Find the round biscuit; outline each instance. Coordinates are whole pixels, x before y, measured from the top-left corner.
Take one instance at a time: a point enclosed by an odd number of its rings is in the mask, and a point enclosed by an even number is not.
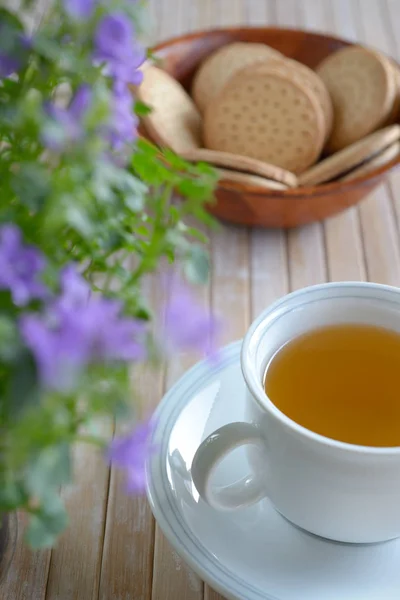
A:
[[[246,156],[270,163],[295,173],[301,173],[318,159],[322,148],[324,137],[324,120],[322,110],[313,93],[287,73],[279,72],[271,68],[265,72],[254,66],[240,72],[232,77],[206,111],[203,130],[205,146],[211,149]]]
[[[331,133],[333,122],[333,108],[331,99],[328,91],[322,79],[310,68],[296,60],[283,58],[284,59],[272,58],[259,66],[260,69],[268,69],[272,67],[285,73],[292,74],[299,82],[303,84],[314,93],[321,106],[323,112],[325,124],[325,142]]]
[[[337,179],[340,181],[349,181],[368,174],[377,169],[387,164],[400,155],[400,142],[396,142],[374,157],[352,170],[344,176]]]
[[[201,117],[195,105],[181,84],[164,71],[154,66],[149,66],[144,71],[144,79],[137,91],[137,98],[151,107],[152,111],[142,119],[146,128],[153,140],[160,145],[167,147],[178,153],[201,147]]]
[[[389,125],[397,122],[399,117],[400,109],[400,69],[398,65],[393,60],[389,59],[390,64],[394,77],[395,82],[396,90],[395,96],[391,111],[385,125]]]
[[[226,181],[238,183],[248,186],[261,188],[269,190],[276,190],[283,191],[288,189],[288,187],[282,183],[255,175],[251,175],[242,172],[231,170],[218,168],[217,171],[220,177],[220,181]]]
[[[323,160],[302,174],[299,178],[299,185],[304,186],[311,186],[330,181],[347,172],[352,168],[356,167],[368,159],[373,157],[393,143],[400,139],[400,125],[392,125],[375,132]]]
[[[355,142],[381,127],[387,120],[393,105],[396,92],[395,78],[388,59],[376,51],[359,46],[351,46],[337,51],[326,58],[317,68],[317,73],[323,80],[331,96],[334,110],[334,122],[332,132],[328,142],[328,149],[332,152],[339,150]]]
[[[258,43],[235,42],[222,47],[205,59],[205,60],[200,66],[194,78],[192,89],[192,96],[201,113],[205,110],[210,101],[216,96],[225,84],[237,71],[251,64],[264,61],[270,58],[283,57],[283,55],[276,50],[264,44]]]
[[[261,176],[284,184],[289,187],[297,187],[297,179],[296,175],[286,170],[270,164],[249,157],[203,148],[205,149],[192,150],[181,154],[182,158],[191,162],[196,162],[200,161],[209,163],[217,167],[224,167],[230,169],[234,169],[238,171]]]

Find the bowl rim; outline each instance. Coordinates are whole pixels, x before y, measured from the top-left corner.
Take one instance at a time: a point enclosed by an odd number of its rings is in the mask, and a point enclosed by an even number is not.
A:
[[[373,186],[387,173],[400,165],[400,153],[397,157],[366,174],[348,181],[334,181],[312,186],[300,186],[283,190],[266,190],[253,185],[240,185],[247,189],[247,193],[254,196],[265,196],[267,191],[268,197],[293,198],[301,197],[305,195],[313,195],[324,196],[340,191],[347,192],[364,184]],[[152,48],[152,52],[157,53],[177,44],[203,38],[227,34],[234,35],[248,31],[291,33],[295,32],[305,34],[311,38],[329,40],[347,46],[363,45],[341,37],[294,27],[277,27],[247,26],[225,27],[205,29],[187,33],[179,36],[174,36],[157,43]],[[219,182],[217,186],[226,189],[232,188],[237,189],[237,184],[231,186],[228,181],[220,179],[225,182],[222,186]],[[400,68],[399,64],[391,55],[389,58]]]

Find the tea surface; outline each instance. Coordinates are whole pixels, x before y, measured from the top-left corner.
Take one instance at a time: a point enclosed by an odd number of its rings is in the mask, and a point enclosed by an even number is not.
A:
[[[270,400],[285,414],[299,424],[312,431],[333,439],[349,443],[370,446],[400,446],[400,334],[385,329],[367,325],[343,324],[313,330],[291,340],[276,353],[267,367],[265,378],[265,390]]]

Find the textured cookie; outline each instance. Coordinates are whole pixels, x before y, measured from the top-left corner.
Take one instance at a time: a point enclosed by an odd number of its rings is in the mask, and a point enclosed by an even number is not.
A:
[[[259,65],[259,69],[269,69],[272,67],[277,70],[293,76],[298,81],[312,91],[319,102],[322,108],[325,124],[325,140],[327,140],[331,132],[333,123],[333,108],[331,99],[328,91],[322,79],[311,69],[302,63],[292,59],[288,59],[284,58],[272,58],[265,62]]]
[[[144,125],[155,142],[162,146],[168,147],[177,153],[192,149],[201,147],[201,117],[194,103],[181,85],[166,72],[156,67],[150,66],[144,70],[144,79],[137,91],[137,95],[140,100],[152,108],[152,112],[143,118]]]
[[[205,146],[212,149],[250,157],[272,164],[299,174],[316,161],[320,154],[324,138],[324,120],[322,110],[314,94],[290,75],[270,69],[260,71],[256,65],[234,75],[206,110],[203,129]]]
[[[207,149],[200,149],[198,150],[193,150],[180,154],[185,159],[192,162],[206,162],[217,167],[224,167],[228,169],[234,169],[238,171],[265,177],[284,184],[289,187],[297,187],[297,177],[293,173],[270,164],[251,158],[234,154]]]
[[[242,184],[247,186],[263,188],[269,190],[278,190],[283,191],[288,189],[287,186],[279,182],[255,175],[251,175],[244,173],[232,170],[224,169],[216,169],[221,181],[228,181]]]
[[[383,129],[373,133],[338,152],[322,161],[305,172],[299,178],[299,184],[303,186],[306,185],[316,185],[321,183],[328,182],[346,173],[351,169],[358,166],[365,161],[372,158],[386,148],[400,139],[400,125],[392,125]]]
[[[396,142],[390,146],[371,159],[363,163],[339,179],[341,181],[349,181],[368,174],[377,169],[387,164],[394,159],[400,155],[400,142]]]
[[[385,124],[387,125],[391,124],[396,123],[399,117],[400,109],[400,70],[397,64],[393,60],[389,59],[389,60],[394,77],[395,83],[395,87],[396,91],[394,100],[390,114]]]
[[[202,63],[195,76],[192,89],[192,96],[196,104],[202,113],[210,101],[215,97],[229,79],[238,71],[251,64],[264,61],[274,57],[283,57],[283,55],[274,49],[264,44],[256,43],[235,42],[222,47],[211,55]]]
[[[396,88],[394,74],[388,59],[376,51],[359,46],[351,46],[338,51],[327,57],[317,68],[317,72],[324,82],[332,99],[334,111],[334,123],[332,133],[328,142],[328,149],[332,152],[342,149],[381,127],[388,119],[395,98]]]

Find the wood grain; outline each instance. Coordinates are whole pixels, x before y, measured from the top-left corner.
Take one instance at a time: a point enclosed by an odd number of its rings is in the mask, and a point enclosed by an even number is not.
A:
[[[392,204],[387,185],[381,187],[369,196],[367,200],[360,205],[360,212],[367,259],[367,268],[368,278],[372,281],[394,285],[399,285],[399,256],[398,233]],[[385,52],[389,51],[384,25],[377,4],[368,0],[364,3],[357,2],[353,3],[353,19],[354,27],[361,41],[368,43]]]
[[[0,586],[0,596],[1,600],[43,600],[45,596],[48,574],[50,558],[50,551],[47,550],[34,552],[28,549],[24,542],[24,531],[26,524],[26,519],[22,514],[18,520],[18,537],[15,554],[5,580]]]
[[[152,600],[173,600],[180,598],[187,600],[199,600],[203,599],[204,587],[202,582],[197,576],[182,560],[170,546],[160,529],[156,525],[155,534],[154,563],[153,567]],[[189,31],[195,26],[197,18],[206,19],[208,15],[205,11],[211,8],[211,4],[207,6],[201,2],[191,4],[183,0],[176,0],[175,5],[175,10],[171,10],[170,0],[162,0],[162,14],[169,14],[165,21],[162,21],[162,27],[168,36],[172,35],[181,29]],[[195,362],[193,357],[183,355],[175,357],[169,362],[164,383],[164,392]],[[198,299],[205,309],[210,309],[208,288],[202,289]]]
[[[103,524],[104,534],[104,540],[100,562],[101,573],[98,598],[102,600],[147,600],[151,599],[154,540],[154,522],[147,501],[144,497],[131,497],[125,490],[123,475],[117,469],[112,469],[109,490],[107,510]],[[145,369],[137,369],[134,374],[135,392],[140,396],[140,400],[148,402],[150,407],[156,405],[161,395],[163,378],[162,372],[155,373]],[[125,428],[121,427],[116,430],[120,434]]]
[[[243,228],[222,226],[212,234],[212,262],[213,266],[211,286],[211,300],[214,313],[221,319],[223,330],[222,343],[229,343],[242,337],[250,323],[250,272],[249,268],[250,262],[249,233]],[[244,21],[245,16],[244,11],[244,0],[220,0],[219,5],[220,10],[214,21],[220,26],[234,25]],[[205,585],[204,599],[209,600],[223,600],[220,594]]]
[[[386,34],[387,45],[390,55],[393,56],[398,62],[400,59],[400,41],[398,37],[396,25],[399,21],[400,15],[400,4],[394,0],[385,0],[382,4],[382,13],[381,18],[383,19],[384,27]],[[398,233],[400,230],[400,172],[395,172],[389,176],[389,192],[394,209],[396,218],[396,222]]]
[[[157,525],[155,536],[154,563],[152,589],[152,599],[157,600],[174,600],[179,597],[188,600],[202,600],[204,588],[202,581],[198,577],[182,560],[180,556],[172,549],[161,531]],[[164,391],[170,388],[184,372],[194,364],[199,357],[184,353],[172,356],[168,363],[164,385]],[[209,286],[205,286],[199,289],[193,289],[197,301],[204,310],[209,312],[211,308],[210,303]]]
[[[359,219],[357,208],[353,207],[346,211],[326,220],[323,226],[323,233],[326,257],[326,271],[325,276],[331,281],[344,280],[356,280],[365,278],[365,269],[363,269],[363,258]],[[321,3],[316,0],[306,0],[301,5],[299,25],[303,27],[319,31],[332,31],[333,13],[333,7],[331,3]],[[340,36],[341,27],[335,27],[333,31]]]
[[[70,521],[68,528],[52,551],[46,593],[46,600],[75,600],[81,596],[90,600],[98,599],[101,562],[101,558],[103,550],[103,534],[107,504],[109,477],[109,469],[103,458],[97,449],[80,443],[74,449],[73,455],[74,467],[74,477],[73,484],[62,490],[62,496],[68,512]],[[112,425],[107,421],[98,425],[98,433],[106,438],[110,438],[112,434]]]
[[[302,287],[323,282],[326,278],[324,238],[323,231],[323,227],[321,223],[314,223],[309,225],[291,230],[287,234],[289,265],[289,273],[290,289],[295,290]],[[277,22],[283,27],[300,27],[301,14],[300,10],[301,6],[296,0],[292,0],[281,2],[275,1],[275,10]]]

